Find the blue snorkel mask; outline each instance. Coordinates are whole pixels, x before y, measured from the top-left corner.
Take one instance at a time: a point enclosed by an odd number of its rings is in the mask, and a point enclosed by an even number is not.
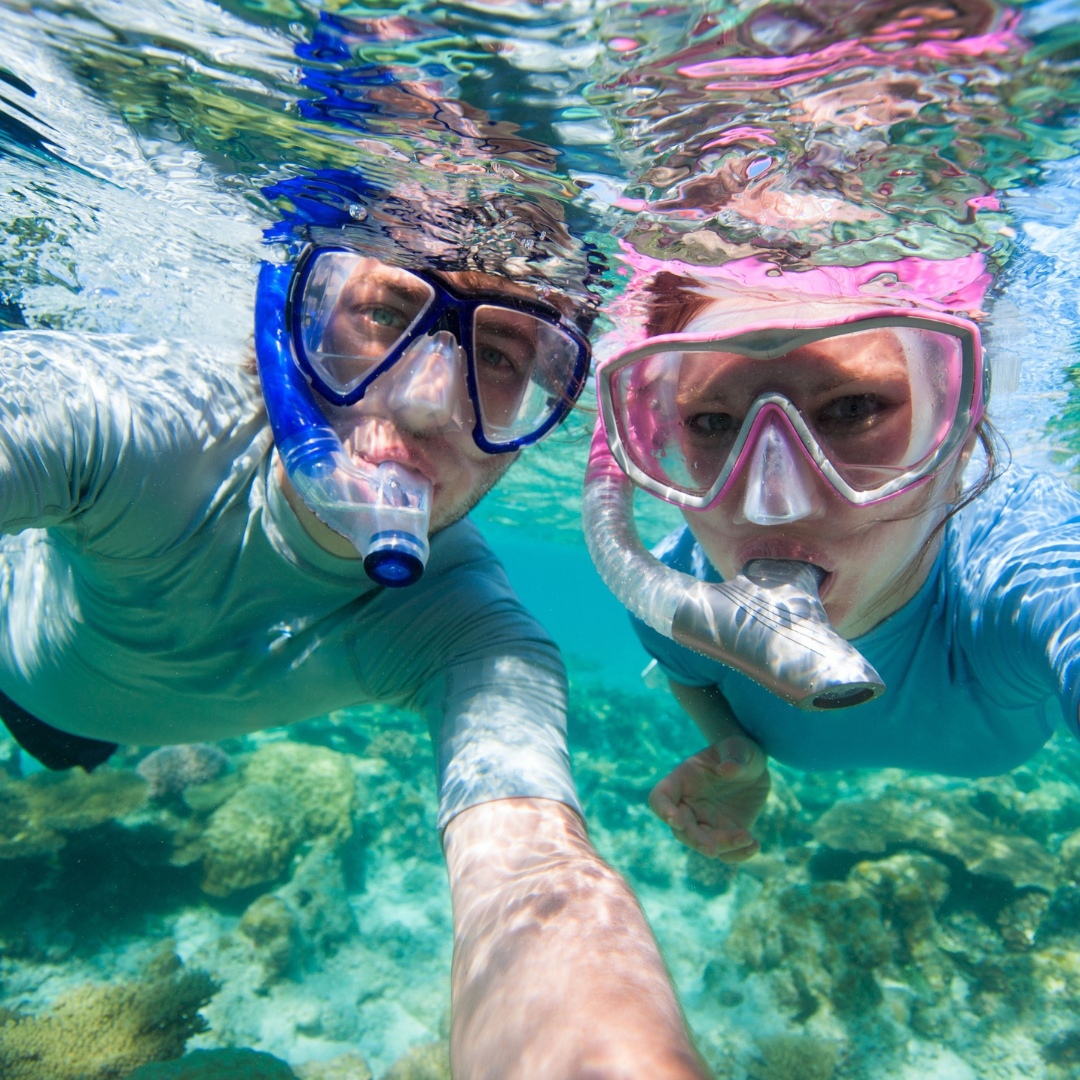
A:
[[[370,578],[389,588],[412,584],[421,576],[427,559],[431,488],[428,479],[397,461],[373,465],[346,450],[315,395],[336,408],[356,408],[423,433],[469,431],[476,446],[487,454],[511,453],[540,440],[562,421],[580,394],[588,373],[590,353],[586,337],[554,308],[510,289],[463,294],[430,270],[402,268],[369,253],[373,245],[358,242],[342,224],[333,230],[318,222],[295,262],[261,266],[256,307],[256,354],[267,410],[278,451],[292,486],[315,516],[358,548]],[[297,238],[279,231],[267,239]]]

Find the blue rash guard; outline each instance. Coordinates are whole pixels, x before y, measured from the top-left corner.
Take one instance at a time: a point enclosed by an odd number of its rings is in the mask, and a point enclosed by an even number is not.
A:
[[[871,703],[832,713],[807,713],[787,704],[740,673],[673,642],[634,619],[641,642],[672,680],[691,686],[716,686],[722,691],[743,728],[773,757],[785,764],[807,770],[896,767],[970,777],[998,774],[1021,765],[1045,743],[1060,722],[1080,736],[1080,495],[1058,479],[1016,467],[946,523],[943,549],[921,590],[897,612],[853,642],[884,678],[887,693]],[[664,563],[705,581],[721,580],[686,526],[662,540],[655,553]]]

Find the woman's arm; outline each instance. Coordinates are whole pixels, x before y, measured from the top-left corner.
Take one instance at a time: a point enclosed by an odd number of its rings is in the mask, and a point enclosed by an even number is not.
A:
[[[730,737],[747,737],[725,697],[717,686],[690,686],[669,679],[670,689],[677,702],[695,723],[708,743],[712,745]]]
[[[451,1052],[455,1080],[702,1080],[709,1075],[694,1050],[653,935],[628,885],[594,852],[579,815],[559,801],[523,797],[483,803],[460,812],[445,829],[444,842],[453,900],[455,934]]]
[[[711,745],[689,758],[656,785],[649,797],[650,808],[669,826],[678,840],[703,854],[727,862],[741,862],[758,853],[761,844],[749,832],[765,804],[771,784],[765,753],[744,731],[718,687],[695,687],[670,681],[672,693]]]

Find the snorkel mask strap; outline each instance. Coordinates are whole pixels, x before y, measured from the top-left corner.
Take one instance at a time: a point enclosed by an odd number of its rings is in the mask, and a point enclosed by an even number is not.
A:
[[[583,524],[590,553],[603,581],[629,611],[657,632],[739,671],[793,705],[810,712],[842,708],[868,701],[884,692],[884,684],[871,665],[831,626],[817,593],[816,569],[807,563],[784,560],[755,560],[730,582],[708,584],[664,565],[644,548],[633,520],[633,485],[610,454],[601,417],[594,433],[583,503]]]
[[[293,267],[264,262],[260,270],[255,315],[256,358],[267,412],[279,454],[291,484],[316,517],[352,543],[363,558],[365,570],[375,583],[393,588],[411,584],[421,577],[429,554],[428,535],[432,485],[425,478],[393,461],[374,466],[352,460],[320,409],[293,357],[285,313]]]

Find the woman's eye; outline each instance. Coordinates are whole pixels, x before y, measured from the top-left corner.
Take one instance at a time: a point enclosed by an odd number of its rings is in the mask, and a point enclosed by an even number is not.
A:
[[[686,425],[693,433],[706,436],[714,436],[732,433],[736,425],[735,418],[728,413],[701,413],[688,418]]]
[[[871,427],[889,409],[888,403],[872,394],[846,396],[834,399],[817,412],[817,426],[836,430],[861,430]]]

